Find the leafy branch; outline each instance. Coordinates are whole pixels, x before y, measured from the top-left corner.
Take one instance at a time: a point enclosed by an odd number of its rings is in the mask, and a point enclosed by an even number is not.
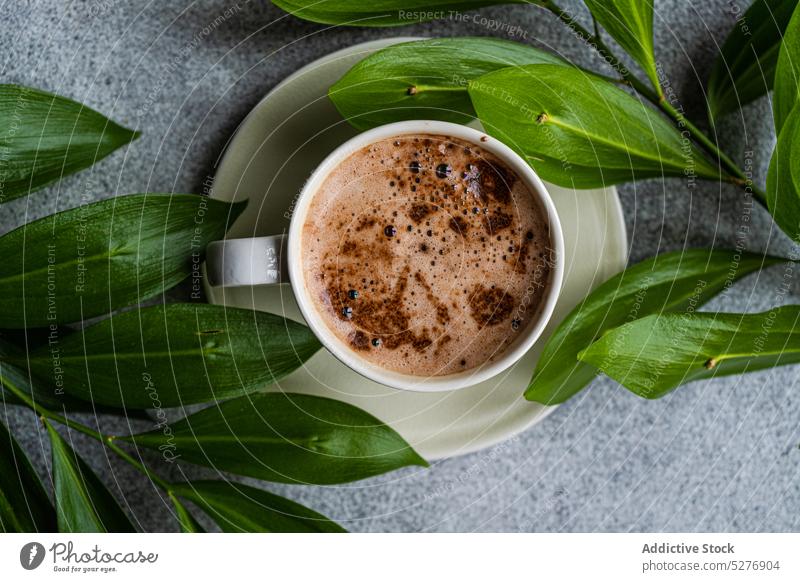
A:
[[[347,120],[359,129],[406,119],[429,118],[466,123],[477,118],[487,132],[516,150],[546,180],[565,187],[591,188],[655,177],[690,176],[737,185],[765,206],[781,229],[796,242],[800,242],[800,120],[797,104],[800,81],[800,11],[797,0],[755,0],[741,19],[749,24],[746,32],[734,26],[714,65],[708,83],[708,115],[712,129],[721,116],[741,112],[741,108],[774,88],[773,109],[778,136],[764,190],[711,138],[697,127],[664,91],[655,56],[652,0],[585,0],[595,29],[590,32],[554,1],[528,2],[542,7],[597,53],[620,75],[612,79],[589,72],[546,52],[520,43],[488,38],[444,38],[398,44],[379,50],[355,65],[329,89],[329,97]],[[783,358],[764,358],[759,344],[794,342],[796,321],[790,308],[768,312],[782,324],[770,327],[765,338],[748,336],[747,325],[758,316],[733,315],[718,329],[713,314],[695,313],[695,309],[747,274],[781,262],[788,271],[794,260],[711,249],[692,249],[676,253],[663,253],[628,269],[596,289],[567,316],[546,344],[525,397],[547,404],[560,403],[580,392],[598,372],[608,373],[640,396],[642,383],[653,383],[649,397],[660,396],[679,383],[733,371],[737,373],[795,362],[791,348]],[[349,1],[276,0],[300,17],[320,22],[363,26],[359,16],[381,12],[381,26],[410,24],[403,14],[416,6],[415,0],[379,0],[366,4]],[[605,31],[642,69],[647,81],[631,71],[602,38]],[[718,343],[709,348],[696,333],[684,338],[680,327],[713,331]],[[703,361],[721,362],[696,373],[687,355],[708,353],[719,352]],[[646,329],[658,330],[656,349],[639,351]],[[660,356],[672,371],[661,384],[651,365]],[[672,358],[662,347],[670,340],[681,346]],[[721,343],[737,346],[736,358],[727,358]],[[741,334],[729,323],[741,321]],[[446,18],[446,10],[428,14]],[[338,10],[346,11],[348,20],[338,17]],[[618,86],[631,87],[633,95]]]
[[[589,46],[595,49],[601,57],[605,59],[611,67],[619,72],[623,81],[657,107],[680,127],[685,128],[700,145],[715,159],[721,163],[729,174],[727,181],[751,190],[759,202],[766,206],[766,194],[755,186],[747,177],[744,171],[704,133],[670,103],[662,90],[655,66],[654,60],[650,59],[652,64],[648,69],[654,90],[630,71],[603,41],[598,32],[592,34],[582,26],[571,16],[550,0],[543,0],[542,6],[554,14],[557,18],[568,26]],[[594,12],[609,13],[613,11],[613,2],[606,5],[602,2],[593,1],[589,3]],[[642,8],[650,8],[649,18],[652,23],[652,5],[650,2],[629,2],[629,9]],[[628,36],[629,29],[623,28],[618,34],[624,38]],[[652,39],[652,24],[648,31]],[[615,21],[612,14],[611,22]]]
[[[132,438],[105,435],[81,423],[41,406],[27,391],[17,386],[5,372],[0,377],[3,387],[41,417],[53,444],[53,464],[55,476],[59,531],[133,531],[133,527],[110,494],[93,473],[55,430],[50,421],[64,425],[97,441],[140,472],[161,489],[176,507],[176,516],[184,531],[201,531],[195,520],[181,502],[180,497],[190,500],[202,509],[226,531],[344,531],[341,527],[323,516],[287,499],[247,486],[215,481],[175,483],[168,482],[117,444],[120,439],[159,449],[164,437],[163,430]],[[211,464],[238,474],[252,474],[246,467],[268,467],[283,462],[282,473],[258,474],[261,478],[281,481],[296,468],[303,470],[304,482],[337,483],[381,473],[409,464],[426,465],[393,430],[349,405],[331,400],[300,395],[287,395],[293,400],[292,408],[283,412],[286,422],[294,422],[293,431],[308,430],[306,439],[316,438],[323,442],[321,419],[332,414],[342,423],[361,423],[364,429],[344,424],[336,429],[341,443],[345,434],[353,446],[346,450],[335,444],[324,453],[330,457],[320,459],[317,453],[302,459],[283,442],[276,446],[264,446],[263,435],[251,443],[247,435],[231,432],[230,426],[239,424],[231,416],[221,417],[214,434],[194,414],[178,423],[195,433],[197,440],[187,439],[180,446],[194,449],[186,455],[200,464]],[[256,413],[267,414],[274,421],[274,406],[287,401],[287,397],[279,394],[264,394],[247,400],[265,403]],[[214,444],[224,443],[223,433],[228,433],[240,444],[243,461],[237,466],[225,465],[234,449],[229,443],[216,450]],[[304,426],[297,412],[297,406],[307,405],[311,401],[314,420]],[[246,419],[253,434],[264,427],[264,418],[248,414]],[[229,400],[226,408],[241,408],[247,404]],[[11,507],[8,512],[13,515],[21,508]],[[387,438],[395,449],[387,448]],[[76,503],[74,499],[84,499],[86,503]],[[77,477],[68,482],[69,475]]]
[[[307,327],[268,313],[202,304],[168,304],[115,312],[159,296],[197,271],[208,242],[221,238],[244,207],[190,194],[136,194],[116,197],[53,214],[0,236],[0,249],[6,258],[0,266],[0,325],[2,336],[13,337],[15,328],[26,330],[22,346],[0,339],[0,390],[4,405],[24,406],[37,413],[51,441],[54,506],[22,449],[0,423],[0,531],[124,532],[136,529],[115,498],[54,425],[92,438],[158,486],[173,506],[182,532],[203,532],[185,501],[191,502],[225,531],[277,531],[336,532],[345,530],[321,514],[292,501],[256,488],[223,481],[169,482],[124,447],[137,446],[158,450],[166,462],[184,461],[208,465],[236,474],[250,474],[257,466],[259,479],[298,483],[338,483],[366,478],[410,465],[428,465],[393,429],[356,407],[330,399],[291,394],[255,393],[298,368],[321,347]],[[0,202],[28,195],[69,173],[79,171],[137,136],[75,101],[30,88],[0,85],[0,132],[5,154],[0,163]],[[70,417],[67,412],[102,412],[151,419],[145,411],[156,410],[156,430],[139,435],[106,435]],[[168,425],[161,408],[211,402],[215,405]],[[245,415],[234,424],[242,433],[234,433],[227,421],[238,414]],[[27,337],[46,336],[37,348]],[[107,317],[88,325],[87,318]]]

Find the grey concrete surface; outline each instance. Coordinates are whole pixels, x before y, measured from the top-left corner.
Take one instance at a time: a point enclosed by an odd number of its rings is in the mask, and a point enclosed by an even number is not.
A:
[[[338,488],[265,486],[306,504],[360,531],[797,531],[800,512],[800,397],[797,393],[800,368],[788,367],[751,375],[691,384],[656,402],[641,401],[609,380],[600,380],[533,429],[492,451],[437,462],[429,470],[410,470]],[[36,195],[0,207],[3,232],[39,216],[76,205],[83,195],[98,198],[138,191],[200,191],[232,131],[262,95],[295,69],[331,51],[369,39],[395,35],[498,35],[477,22],[449,20],[397,29],[331,29],[287,17],[265,0],[84,0],[5,0],[0,11],[1,81],[36,86],[81,100],[145,135],[133,145],[88,170]],[[638,261],[660,250],[702,245],[734,246],[745,208],[737,189],[701,183],[692,191],[682,180],[647,181],[620,187],[629,232],[631,261]],[[690,117],[703,120],[703,87],[718,45],[732,26],[744,0],[656,0],[656,52],[667,79]],[[91,442],[74,435],[74,443],[111,487],[144,531],[175,531],[169,508],[150,483]],[[481,15],[522,28],[527,41],[552,49],[584,65],[603,68],[601,63],[547,13],[532,5],[483,9]],[[717,129],[728,152],[742,162],[751,150],[756,180],[762,183],[774,140],[769,104],[764,99]],[[760,311],[777,302],[795,303],[800,289],[796,275],[779,267],[742,281],[708,307],[732,311]],[[4,415],[42,470],[49,447],[34,416],[10,406]],[[788,253],[794,249],[761,209],[756,209],[746,243],[749,250]],[[103,417],[96,420],[105,432],[129,430],[124,421]],[[791,291],[774,300],[785,276],[790,280]],[[583,20],[586,15],[576,1],[564,3]],[[177,478],[179,469],[158,468]],[[210,474],[192,468],[189,475]]]

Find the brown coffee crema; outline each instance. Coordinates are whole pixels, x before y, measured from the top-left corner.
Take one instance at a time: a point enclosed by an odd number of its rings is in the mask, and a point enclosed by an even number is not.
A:
[[[383,140],[355,152],[330,173],[312,200],[302,235],[302,257],[307,288],[326,325],[347,345],[368,361],[386,369],[417,376],[440,376],[470,369],[497,358],[538,313],[550,280],[550,235],[546,215],[525,184],[493,154],[469,142],[441,135],[416,134]]]

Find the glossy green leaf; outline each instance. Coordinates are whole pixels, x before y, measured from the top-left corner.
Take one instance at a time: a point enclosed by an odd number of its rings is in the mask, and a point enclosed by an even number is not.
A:
[[[689,175],[719,180],[719,171],[663,117],[645,104],[607,81],[577,68],[543,64],[501,69],[469,82],[469,94],[485,130],[511,147],[526,158],[543,179],[566,187],[589,188],[652,177]]]
[[[314,532],[335,533],[346,532],[339,525],[320,514],[298,503],[260,489],[232,482],[214,481],[193,481],[174,485],[173,490],[178,494],[196,504],[218,524],[223,532],[232,532],[316,533]]]
[[[546,343],[530,385],[525,394],[526,398],[545,404],[557,404],[565,401],[585,387],[597,374],[596,368],[578,360],[578,353],[608,330],[654,313],[693,311],[742,277],[785,260],[780,258],[724,250],[693,249],[666,253],[638,263],[608,280],[596,289],[565,318]]]
[[[780,49],[775,71],[773,103],[773,112],[776,134],[780,134],[784,124],[794,108],[798,98],[800,83],[800,8],[796,7],[786,28]]]
[[[116,197],[58,213],[30,223],[0,237],[0,254],[4,259],[0,264],[0,327],[17,328],[52,325],[107,314],[116,308],[137,303],[159,294],[199,270],[206,245],[211,241],[223,237],[228,224],[243,210],[245,203],[231,204],[194,195],[141,194]]]
[[[741,107],[764,95],[772,89],[781,42],[785,31],[798,0],[755,0],[744,14],[740,16],[728,36],[713,66],[709,80],[707,94],[709,117],[712,123],[720,116],[739,111]]]
[[[83,412],[95,414],[101,413],[119,415],[133,418],[150,419],[143,411],[131,410],[124,410],[118,407],[108,406],[72,397],[66,394],[63,389],[63,378],[59,379],[57,369],[53,369],[53,381],[49,383],[41,381],[24,368],[22,362],[26,361],[25,354],[7,342],[0,340],[0,386],[2,390],[0,394],[0,401],[8,405],[29,406],[27,402],[20,398],[5,385],[9,382],[15,388],[31,398],[33,402],[50,410],[61,412]],[[2,360],[13,357],[18,364],[14,365]]]
[[[45,423],[50,437],[52,452],[52,468],[59,532],[66,533],[117,532],[134,532],[135,529],[112,495],[95,474],[49,423]]]
[[[21,532],[56,532],[56,514],[38,476],[24,452],[3,423],[0,421],[0,532],[6,533]]]
[[[298,394],[260,393],[221,403],[191,415],[171,425],[169,431],[158,430],[127,438],[146,448],[172,447],[181,460],[212,467],[218,470],[279,482],[309,484],[330,484],[347,482],[370,477],[410,465],[428,466],[426,462],[391,428],[362,410],[337,400]]]
[[[488,37],[468,37],[464,38],[442,38],[396,44],[376,52],[358,63],[330,88],[329,96],[345,119],[361,130],[392,122],[413,119],[430,119],[466,123],[474,119],[475,113],[467,91],[467,82],[489,72],[508,66],[543,63],[565,64],[559,57],[527,45]]]
[[[771,158],[766,184],[767,206],[775,221],[786,234],[796,242],[800,242],[800,106],[795,108],[784,123]]]
[[[72,100],[35,89],[3,83],[0,87],[0,138],[3,154],[0,158],[0,203],[29,194],[62,177],[86,168],[135,139],[139,134],[123,127],[85,106]]]
[[[674,314],[656,314],[624,325],[609,332],[581,353],[580,360],[592,364],[636,394],[645,398],[659,398],[683,383],[720,376],[750,372],[800,362],[800,306],[788,306],[757,314],[709,313]]]
[[[472,10],[483,7],[501,4],[539,4],[538,0],[359,0],[272,0],[273,4],[299,18],[320,23],[367,27],[385,27],[409,25],[430,20],[453,18],[459,16],[461,11]]]
[[[306,326],[263,312],[204,304],[168,304],[118,314],[67,337],[59,343],[59,359],[66,393],[78,398],[112,406],[131,408],[160,408],[225,399],[251,392],[292,372],[320,348],[319,342]],[[45,346],[30,354],[29,365],[41,378],[53,377],[53,360],[49,347]]]
[[[654,54],[653,37],[653,5],[652,0],[583,0],[597,21],[642,68],[655,88],[660,92],[660,87]]]
[[[182,533],[205,533],[205,531],[181,501],[180,501],[171,490],[168,495],[175,509],[175,515],[179,523]]]

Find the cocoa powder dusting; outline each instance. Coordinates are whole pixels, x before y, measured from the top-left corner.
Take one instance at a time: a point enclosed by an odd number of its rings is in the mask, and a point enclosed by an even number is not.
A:
[[[460,216],[455,216],[449,220],[448,225],[450,229],[459,234],[466,234],[468,227],[467,221]]]
[[[508,318],[514,309],[515,303],[515,299],[504,290],[497,288],[488,288],[483,285],[477,285],[473,290],[469,299],[469,304],[472,318],[481,326],[488,325],[492,326],[499,324]]]
[[[409,212],[408,213],[408,217],[416,224],[418,224],[435,211],[435,207],[425,203],[420,204],[412,204]]]

